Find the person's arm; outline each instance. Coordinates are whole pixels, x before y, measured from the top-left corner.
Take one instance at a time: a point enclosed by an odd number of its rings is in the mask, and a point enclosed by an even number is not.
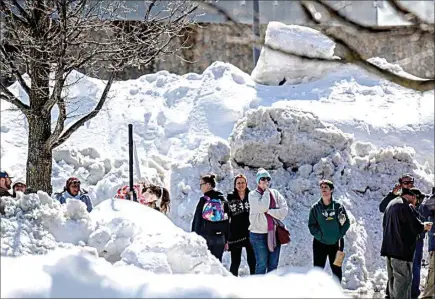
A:
[[[416,211],[415,213],[412,208],[410,206],[403,206],[402,213],[405,218],[406,222],[410,225],[411,231],[416,235],[420,234],[420,233],[424,232],[424,226],[423,224],[416,215]]]
[[[308,225],[310,233],[318,240],[321,240],[323,235],[319,224],[317,220],[315,208],[315,206],[312,206],[309,213],[309,218]]]
[[[264,213],[268,212],[270,203],[270,190],[265,190],[262,196],[259,192],[255,191],[250,192],[248,197],[250,206],[250,214],[257,214]]]
[[[267,213],[273,217],[281,221],[287,216],[288,212],[288,206],[286,201],[284,197],[276,190],[275,189],[276,193],[274,193],[275,197],[276,199],[277,197],[277,203],[278,201],[280,207],[278,208],[273,209],[269,209]]]
[[[196,207],[196,208],[192,224],[192,232],[194,232],[198,234],[199,236],[202,232],[203,224],[202,211],[205,201],[206,200],[202,197],[201,197]]]
[[[230,219],[228,218],[229,219],[225,220],[226,224],[225,236],[225,242],[227,242],[229,241],[231,232],[230,231]],[[229,205],[227,201],[225,201],[224,204],[224,212],[229,216],[230,212]]]
[[[392,191],[388,193],[386,197],[385,196],[379,205],[379,211],[382,213],[384,213],[386,209],[386,208],[390,202],[397,197]]]
[[[92,211],[93,207],[93,205],[91,201],[89,196],[85,194],[84,196],[83,194],[83,199],[87,207],[87,211],[90,212]]]
[[[345,223],[341,226],[340,227],[340,234],[342,238],[346,233],[347,231],[350,227],[350,221],[345,208],[341,203],[341,210],[344,214],[346,218],[346,219]]]

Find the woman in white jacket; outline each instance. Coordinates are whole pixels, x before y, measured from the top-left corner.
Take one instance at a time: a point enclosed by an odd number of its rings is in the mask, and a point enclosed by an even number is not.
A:
[[[288,212],[288,208],[287,203],[283,196],[275,189],[270,189],[269,186],[271,179],[269,172],[264,169],[260,168],[256,176],[257,188],[249,193],[250,217],[249,216],[250,224],[250,241],[254,250],[256,261],[256,274],[264,274],[272,271],[276,269],[278,265],[281,246],[276,237],[276,232],[275,219],[282,221],[286,216]]]

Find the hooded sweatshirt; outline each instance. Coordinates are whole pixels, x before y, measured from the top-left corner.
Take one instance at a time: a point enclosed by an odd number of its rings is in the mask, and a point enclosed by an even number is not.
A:
[[[89,197],[86,193],[79,192],[76,196],[71,195],[68,191],[65,191],[59,194],[56,194],[56,198],[61,204],[65,204],[66,203],[68,199],[72,199],[79,200],[86,204],[87,208],[87,211],[90,212],[92,211],[93,207],[92,203]]]
[[[207,192],[201,197],[198,203],[195,211],[194,218],[192,224],[192,231],[204,237],[216,235],[224,235],[226,243],[229,239],[229,222],[228,218],[225,220],[217,222],[213,222],[206,220],[202,217],[203,208],[206,203],[205,195],[211,199],[218,199],[222,201],[224,205],[224,211],[228,217],[229,212],[229,208],[228,203],[225,198],[223,194],[219,191],[215,190],[211,190]]]
[[[350,223],[344,206],[339,203],[335,201],[331,197],[331,203],[326,206],[323,203],[322,198],[314,204],[312,206],[309,213],[309,220],[308,224],[310,232],[314,237],[315,239],[324,244],[333,245],[339,241],[345,234],[350,227]],[[340,214],[344,214],[346,220],[343,225],[341,225],[338,218]]]

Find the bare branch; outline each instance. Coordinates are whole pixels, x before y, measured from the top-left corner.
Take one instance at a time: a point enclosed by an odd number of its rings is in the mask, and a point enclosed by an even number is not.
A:
[[[0,83],[0,98],[5,100],[11,103],[21,110],[26,116],[29,112],[30,111],[30,107],[26,104],[25,104],[13,95],[7,88],[7,87]]]
[[[388,2],[399,15],[403,16],[404,19],[412,23],[419,25],[419,29],[422,31],[427,32],[434,33],[434,24],[432,24],[428,23],[416,14],[407,9],[406,7],[397,0],[388,0]]]
[[[55,141],[49,144],[50,149],[53,149],[59,146],[67,140],[74,132],[88,121],[95,117],[99,112],[103,106],[106,100],[111,87],[114,80],[116,72],[114,70],[110,75],[109,79],[106,84],[105,88],[96,106],[93,111],[88,114],[77,121],[72,125]]]
[[[355,64],[363,68],[369,72],[402,86],[408,88],[424,92],[425,91],[433,90],[435,87],[435,80],[416,80],[400,76],[385,69],[383,69],[369,62],[361,56],[359,52],[345,41],[336,35],[331,28],[327,29],[324,28],[319,30],[333,40],[337,44],[341,45],[346,51],[344,59],[347,62]],[[322,23],[315,16],[317,13],[312,5],[306,1],[301,1],[302,6],[306,13],[307,13],[311,20],[318,24]]]
[[[144,20],[148,20],[149,17],[152,9],[154,6],[157,0],[152,0],[148,7],[148,8],[145,15]]]

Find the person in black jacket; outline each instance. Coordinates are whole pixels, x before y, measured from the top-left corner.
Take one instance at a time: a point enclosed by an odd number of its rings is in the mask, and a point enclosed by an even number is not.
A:
[[[227,198],[229,205],[230,238],[229,239],[229,250],[231,253],[231,262],[230,271],[234,276],[238,276],[238,270],[240,266],[243,246],[246,248],[247,260],[251,275],[255,274],[255,264],[256,264],[254,251],[249,239],[249,206],[248,195],[250,191],[247,187],[247,178],[242,174],[238,174],[234,179],[234,191],[228,194]]]
[[[417,236],[424,231],[430,230],[431,225],[425,225],[416,217],[415,206],[417,201],[418,189],[412,189],[402,188],[401,197],[397,197],[389,203],[385,211],[383,219],[383,239],[381,249],[381,256],[387,256],[388,286],[390,297],[394,299],[399,298],[411,298],[412,269],[412,264],[416,243]]]
[[[391,201],[397,197],[400,196],[400,192],[402,188],[406,188],[409,189],[414,188],[414,178],[411,174],[407,173],[401,176],[398,181],[399,181],[394,187],[392,191],[391,191],[384,197],[379,206],[379,212],[384,213],[386,208],[390,201]]]
[[[228,218],[229,208],[228,203],[222,193],[215,189],[216,185],[215,174],[210,174],[201,177],[200,182],[200,187],[201,191],[204,195],[200,198],[196,208],[192,225],[192,231],[203,237],[206,240],[208,248],[213,255],[221,261],[222,261],[223,252],[228,249],[229,227],[229,222]]]
[[[411,174],[407,173],[405,173],[399,178],[398,183],[394,186],[393,190],[388,193],[383,199],[379,205],[379,212],[384,213],[387,206],[391,201],[392,200],[399,196],[402,188],[407,188],[409,189],[414,187],[414,178]],[[390,298],[390,295],[388,287],[389,285],[387,281],[387,284],[385,292],[385,298]]]

